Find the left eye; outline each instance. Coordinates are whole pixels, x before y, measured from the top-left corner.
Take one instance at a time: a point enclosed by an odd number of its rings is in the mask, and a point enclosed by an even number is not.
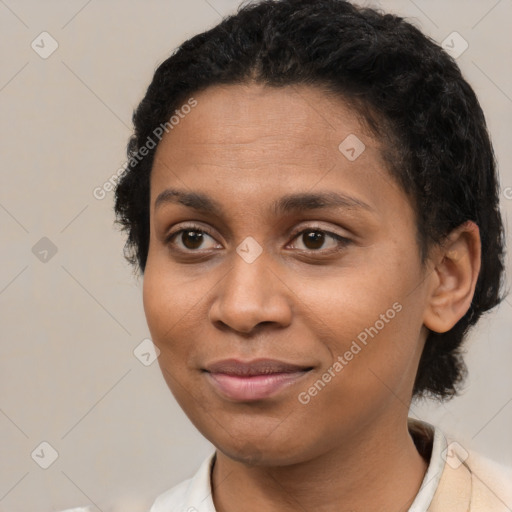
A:
[[[337,234],[318,228],[307,228],[293,235],[293,240],[300,239],[305,247],[298,250],[305,251],[320,252],[319,250],[323,249],[327,252],[339,250],[349,244],[350,240]],[[189,226],[170,234],[166,239],[166,243],[178,251],[187,252],[197,252],[208,237],[214,241],[214,237],[202,228],[193,226]],[[330,247],[323,247],[328,239],[333,241]],[[209,249],[222,248],[220,244],[214,245]],[[181,246],[175,242],[180,240]]]
[[[309,250],[316,251],[323,248],[324,243],[328,239],[334,240],[334,242],[328,250],[335,250],[340,247],[343,247],[349,243],[348,239],[337,234],[317,228],[307,228],[295,235],[294,240],[297,239],[302,240],[304,245],[306,246],[305,250]]]

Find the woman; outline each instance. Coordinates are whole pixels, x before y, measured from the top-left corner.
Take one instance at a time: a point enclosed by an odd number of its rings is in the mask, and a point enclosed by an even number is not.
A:
[[[135,132],[128,145],[129,164],[116,189],[116,214],[128,234],[126,258],[144,274],[144,309],[163,375],[175,398],[198,430],[217,448],[193,477],[159,496],[151,512],[178,511],[414,511],[504,511],[512,508],[511,474],[466,449],[429,424],[408,417],[411,399],[424,396],[446,399],[456,394],[466,370],[459,350],[468,330],[482,314],[499,304],[503,262],[503,228],[498,206],[498,184],[492,147],[478,100],[453,60],[438,45],[402,19],[337,0],[266,0],[245,6],[213,28],[188,40],[160,66],[134,116]]]

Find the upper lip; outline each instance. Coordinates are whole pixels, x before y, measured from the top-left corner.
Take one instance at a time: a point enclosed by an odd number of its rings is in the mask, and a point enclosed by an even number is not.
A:
[[[289,373],[311,369],[311,366],[293,364],[282,361],[271,359],[258,359],[246,362],[235,359],[227,359],[215,362],[206,366],[205,370],[211,373],[220,373],[230,375],[243,376],[264,375],[278,373]]]

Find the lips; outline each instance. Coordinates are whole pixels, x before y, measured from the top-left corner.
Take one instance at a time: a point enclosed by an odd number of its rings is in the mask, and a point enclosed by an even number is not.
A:
[[[205,369],[206,378],[218,393],[224,398],[234,401],[252,401],[265,399],[276,395],[281,391],[302,379],[313,368],[310,366],[298,365],[271,359],[262,359],[246,362],[233,359],[229,359],[210,364]]]
[[[311,366],[304,366],[292,364],[278,360],[268,359],[260,359],[249,362],[245,362],[234,359],[227,359],[211,364],[206,367],[206,371],[213,373],[218,373],[237,376],[248,376],[265,375],[281,373],[292,373],[311,369]]]

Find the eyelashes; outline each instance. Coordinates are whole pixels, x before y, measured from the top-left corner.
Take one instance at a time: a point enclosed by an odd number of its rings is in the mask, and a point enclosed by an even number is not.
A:
[[[172,250],[176,248],[175,238],[178,238],[178,236],[187,233],[188,236],[192,233],[200,234],[199,241],[202,242],[205,234],[213,239],[211,232],[203,227],[191,224],[181,228],[181,229],[172,233],[166,238],[165,243],[171,247]],[[184,252],[199,252],[187,248],[183,249],[179,248],[177,250]]]
[[[329,254],[343,250],[347,245],[351,243],[351,240],[336,233],[315,225],[316,226],[307,226],[295,231],[291,235],[291,243],[295,240],[299,239],[305,247],[305,249],[297,249],[299,253],[322,254]],[[204,255],[205,251],[201,248],[207,239],[210,238],[215,241],[213,233],[207,228],[193,224],[184,226],[180,229],[173,232],[168,235],[165,240],[165,244],[173,251],[183,254],[193,255],[196,253],[199,255]],[[325,249],[324,246],[328,240],[334,241],[334,245]],[[223,247],[216,242],[216,246],[206,250],[217,250]],[[308,243],[313,243],[313,248],[306,247]],[[307,234],[309,235],[305,240],[304,235]],[[183,238],[185,234],[188,238]],[[181,242],[181,246],[177,242]]]

